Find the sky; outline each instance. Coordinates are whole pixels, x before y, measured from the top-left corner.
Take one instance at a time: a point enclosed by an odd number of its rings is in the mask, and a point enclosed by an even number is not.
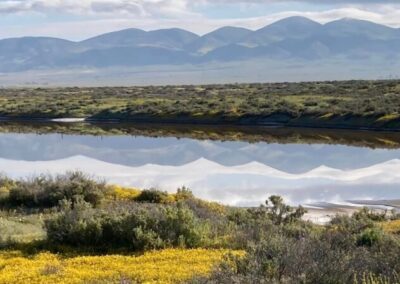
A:
[[[47,36],[63,38],[76,41],[82,40],[103,33],[129,28],[137,28],[148,30],[176,27],[185,29],[201,35],[223,26],[234,26],[257,29],[283,18],[291,16],[304,16],[319,22],[324,23],[342,18],[354,18],[372,21],[394,27],[400,27],[400,0],[265,0],[0,0],[0,38],[28,36]]]

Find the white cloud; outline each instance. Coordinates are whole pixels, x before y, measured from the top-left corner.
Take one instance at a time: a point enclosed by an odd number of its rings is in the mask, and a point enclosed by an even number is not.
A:
[[[274,13],[259,17],[235,18],[224,17],[216,18],[210,18],[206,11],[202,14],[194,12],[193,5],[207,5],[211,0],[202,0],[189,2],[189,0],[8,0],[4,1],[0,0],[0,13],[25,13],[34,11],[49,15],[53,11],[60,11],[83,15],[83,20],[67,20],[63,22],[53,22],[49,24],[44,23],[27,25],[21,24],[16,20],[14,24],[9,24],[0,31],[0,38],[32,35],[37,36],[52,36],[70,39],[79,40],[103,33],[133,27],[148,30],[176,27],[183,28],[197,33],[202,34],[226,25],[257,29],[283,18],[291,16],[304,16],[319,22],[324,23],[345,17],[363,19],[395,27],[400,27],[400,4],[339,5],[335,8],[322,8],[317,11],[285,11]],[[273,0],[257,1],[238,0],[235,2],[255,2],[259,3],[278,2]],[[351,1],[361,3],[370,3],[378,1]],[[387,3],[391,1],[379,1],[379,3]],[[220,2],[229,1],[223,0],[215,0]],[[96,15],[95,19],[89,15]]]
[[[0,13],[14,13],[30,11],[43,12],[58,10],[59,11],[83,14],[91,13],[110,14],[130,14],[142,16],[145,15],[165,15],[174,16],[189,13],[191,7],[198,5],[202,5],[223,4],[227,5],[240,3],[245,4],[257,4],[288,3],[292,2],[305,3],[315,3],[321,5],[327,4],[332,5],[351,5],[353,4],[366,5],[376,4],[383,5],[400,3],[398,0],[199,0],[195,1],[185,0],[0,0]]]
[[[189,2],[186,0],[6,0],[2,1],[0,0],[0,13],[6,14],[26,12],[39,12],[46,13],[54,11],[71,13],[76,14],[82,14],[119,15],[154,16],[159,16],[174,17],[184,15],[192,14],[187,7]]]
[[[307,3],[328,4],[332,5],[333,4],[383,4],[398,3],[398,0],[201,0],[201,2],[205,3],[209,2],[210,3],[250,3],[254,4],[273,3],[285,3],[290,2]]]

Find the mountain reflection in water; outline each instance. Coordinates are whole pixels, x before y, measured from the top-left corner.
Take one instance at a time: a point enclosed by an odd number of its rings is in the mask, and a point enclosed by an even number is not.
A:
[[[115,124],[94,125],[82,124],[49,124],[39,123],[31,124],[1,123],[0,128],[0,171],[19,177],[45,172],[62,173],[68,170],[78,169],[106,179],[111,182],[140,187],[157,187],[171,191],[182,185],[190,186],[197,196],[235,205],[245,206],[258,204],[270,194],[280,194],[292,203],[325,202],[341,202],[351,199],[400,199],[399,183],[400,163],[395,159],[400,159],[400,133],[368,132],[304,129],[198,126],[123,125]]]

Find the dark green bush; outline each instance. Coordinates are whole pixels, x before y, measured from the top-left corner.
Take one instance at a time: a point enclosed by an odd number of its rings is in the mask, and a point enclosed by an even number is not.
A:
[[[187,206],[181,203],[167,206],[163,205],[135,205],[129,204],[120,208],[112,206],[108,209],[96,209],[79,197],[72,203],[67,201],[63,202],[64,206],[58,217],[47,221],[46,226],[49,241],[55,244],[94,246],[105,248],[129,248],[135,250],[142,250],[169,247],[186,247],[190,248],[206,246],[210,243],[210,235],[208,221],[197,218]]]
[[[140,194],[135,200],[139,202],[150,203],[161,203],[165,202],[168,198],[168,193],[154,189],[150,189],[148,190],[143,190]]]
[[[362,246],[368,246],[370,247],[379,242],[382,238],[383,233],[379,230],[376,228],[370,228],[372,229],[367,229],[365,230],[358,236],[357,241],[357,245]]]
[[[52,243],[73,245],[75,246],[88,245],[92,246],[99,245],[102,239],[102,235],[101,216],[97,210],[93,209],[91,204],[84,201],[81,197],[77,197],[73,202],[65,200],[61,202],[63,212],[56,218],[49,220],[45,223],[48,239]]]
[[[54,177],[50,176],[42,176],[34,178],[30,180],[23,180],[16,182],[14,186],[11,187],[8,201],[10,205],[15,206],[40,207],[56,207],[61,200],[73,200],[73,198],[80,196],[87,202],[91,203],[92,205],[97,206],[102,202],[109,190],[104,182],[98,182],[79,172],[71,172],[64,175],[58,175]]]

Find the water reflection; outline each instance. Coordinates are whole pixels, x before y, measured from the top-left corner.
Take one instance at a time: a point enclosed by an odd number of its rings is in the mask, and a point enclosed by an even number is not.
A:
[[[185,138],[200,140],[227,141],[242,141],[251,143],[260,142],[283,144],[320,144],[343,145],[361,147],[393,149],[400,148],[400,132],[379,132],[355,130],[296,128],[277,128],[254,126],[241,126],[191,125],[151,124],[93,123],[72,123],[20,122],[0,121],[0,132],[7,133],[20,133],[53,134],[53,133],[77,135],[113,136],[120,135],[133,136]]]
[[[150,163],[154,164],[180,166],[202,158],[227,166],[239,165],[255,161],[287,172],[298,173],[305,172],[322,165],[340,169],[353,169],[365,167],[400,157],[400,149],[375,149],[360,147],[337,145],[315,144],[271,144],[264,142],[251,143],[236,141],[220,141],[168,138],[161,138],[125,136],[108,136],[104,137],[52,134],[40,135],[30,134],[2,133],[0,137],[0,158],[15,160],[40,161],[55,160],[80,155],[111,163],[132,166],[140,166]]]
[[[148,125],[96,125],[90,126],[78,124],[24,124],[2,123],[0,129],[6,133],[0,133],[0,170],[17,177],[46,172],[56,173],[78,168],[117,183],[143,187],[157,186],[172,191],[179,186],[190,185],[198,196],[237,205],[248,205],[257,203],[271,194],[281,194],[293,203],[322,202],[340,202],[350,199],[400,199],[400,176],[395,175],[400,172],[400,163],[393,163],[388,167],[380,164],[396,159],[400,159],[399,133],[385,133],[300,129],[230,128],[187,126],[180,127]],[[323,171],[312,177],[301,175],[321,166],[344,170],[340,172],[329,169],[331,175],[327,176]],[[356,173],[362,174],[362,178],[343,180],[344,176],[353,175],[357,177]],[[194,168],[189,167],[199,160],[208,162]],[[282,171],[284,176],[270,170],[266,166]],[[161,166],[149,170],[147,163]],[[251,163],[237,170],[233,171],[236,166]],[[79,156],[80,160],[67,158]],[[216,167],[209,163],[217,163]]]

